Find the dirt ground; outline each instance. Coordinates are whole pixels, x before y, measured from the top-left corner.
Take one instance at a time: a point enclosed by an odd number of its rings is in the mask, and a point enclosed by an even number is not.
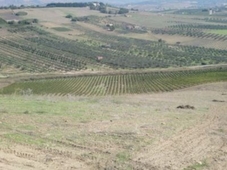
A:
[[[34,106],[26,107],[27,111],[22,114],[17,113],[18,107],[13,101],[17,99],[16,95],[11,101],[15,108],[9,108],[11,105],[2,99],[0,111],[0,169],[9,170],[28,170],[33,169],[42,170],[46,169],[50,170],[55,169],[63,170],[85,169],[111,169],[184,170],[202,169],[209,170],[226,170],[227,164],[227,82],[223,82],[197,86],[186,89],[168,93],[118,96],[113,97],[81,98],[70,96],[63,97],[45,96],[27,96],[23,97],[24,101],[29,102],[35,100],[34,105],[40,102],[39,110],[42,106],[43,112],[35,110]],[[52,108],[57,105],[61,105],[61,101],[65,101],[68,105],[62,105],[62,110]],[[182,105],[189,105],[194,107],[190,108],[176,108]],[[70,116],[74,113],[82,113],[79,118]],[[6,95],[1,97],[8,99]],[[23,103],[19,103],[21,108]],[[48,115],[46,111],[50,112]]]

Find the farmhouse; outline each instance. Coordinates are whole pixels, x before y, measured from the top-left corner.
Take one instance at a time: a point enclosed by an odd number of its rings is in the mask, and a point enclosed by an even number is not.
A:
[[[115,29],[114,24],[111,23],[106,25],[108,31],[113,31]]]
[[[134,28],[134,26],[132,25],[128,25],[127,24],[126,29],[131,30],[135,29]]]
[[[128,17],[133,17],[130,15],[124,14],[126,15],[123,16]]]
[[[101,5],[99,4],[101,3],[95,2],[94,1],[93,6],[97,7]]]
[[[103,56],[98,56],[96,57],[98,61],[101,61],[103,58]]]
[[[114,25],[110,23],[110,24],[105,25],[108,27],[110,27],[114,26]]]

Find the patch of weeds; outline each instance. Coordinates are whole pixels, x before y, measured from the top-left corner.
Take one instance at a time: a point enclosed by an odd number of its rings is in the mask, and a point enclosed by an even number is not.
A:
[[[111,101],[115,104],[122,104],[123,102],[119,100],[115,99],[114,99]]]
[[[19,129],[28,130],[35,130],[35,127],[30,125],[23,125],[18,127]]]
[[[8,111],[4,109],[0,109],[0,113],[8,113]]]
[[[22,112],[25,114],[29,114],[29,111],[25,110],[27,111]]]
[[[218,132],[224,133],[225,131],[225,130],[220,128],[219,127]]]
[[[71,29],[64,27],[53,27],[55,28],[51,28],[56,31],[63,32],[71,31]]]
[[[91,122],[87,120],[81,120],[80,123],[84,123],[85,124]]]
[[[44,140],[40,138],[38,139],[39,138],[34,138],[31,136],[24,134],[12,133],[7,134],[3,135],[7,138],[12,140],[16,142],[22,143],[33,144],[41,146],[46,143],[45,140]]]
[[[125,162],[129,161],[130,159],[131,158],[129,153],[125,152],[121,152],[116,155],[117,161],[124,163]]]
[[[35,113],[42,114],[47,113],[44,111],[38,111]]]
[[[199,162],[193,165],[189,166],[186,168],[183,169],[185,170],[200,170],[206,167],[208,167],[208,165],[206,161],[201,161],[203,162]]]
[[[88,102],[91,103],[99,103],[99,100],[94,98],[95,99],[89,99]]]

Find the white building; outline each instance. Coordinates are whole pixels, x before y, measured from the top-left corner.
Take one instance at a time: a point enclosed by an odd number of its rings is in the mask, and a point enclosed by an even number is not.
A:
[[[213,14],[213,10],[211,8],[209,11],[209,15],[212,15]]]

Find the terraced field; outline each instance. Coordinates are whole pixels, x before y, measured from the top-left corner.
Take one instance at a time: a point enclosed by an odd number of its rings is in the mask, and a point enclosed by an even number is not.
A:
[[[223,69],[207,70],[182,71],[166,72],[161,72],[129,74],[109,75],[87,76],[53,79],[48,79],[18,82],[11,85],[2,89],[2,94],[53,94],[64,95],[69,94],[83,96],[116,95],[129,94],[152,93],[163,92],[170,91],[204,83],[222,81],[227,81],[227,68],[221,68]]]

